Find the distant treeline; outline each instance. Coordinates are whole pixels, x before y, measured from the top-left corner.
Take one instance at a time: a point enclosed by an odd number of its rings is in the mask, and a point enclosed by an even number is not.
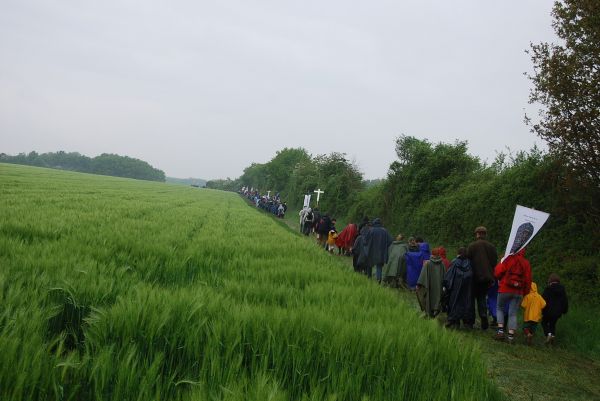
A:
[[[320,203],[320,209],[337,218],[345,217],[349,221],[357,222],[365,216],[382,218],[385,225],[393,234],[422,235],[434,245],[445,245],[453,249],[474,240],[474,227],[481,225],[487,226],[490,239],[502,254],[509,235],[516,204],[549,212],[552,216],[529,247],[528,253],[531,259],[536,280],[544,284],[549,272],[558,272],[577,298],[600,303],[599,231],[597,225],[600,219],[596,212],[600,199],[573,176],[572,171],[553,157],[535,148],[530,151],[513,154],[500,153],[491,164],[482,163],[478,158],[468,154],[467,142],[435,143],[404,135],[396,140],[397,160],[391,164],[386,178],[376,183],[363,181],[361,171],[342,154],[336,153],[326,156],[311,156],[303,149],[282,149],[269,163],[253,164],[244,170],[244,174],[236,180],[209,181],[207,187],[234,190],[247,186],[257,188],[262,192],[269,190],[277,192],[292,206],[301,207],[303,195],[319,188],[325,191]]]
[[[171,183],[181,184],[184,185],[201,187],[205,187],[206,183],[206,180],[197,178],[184,178],[166,177],[166,182]]]
[[[126,156],[122,156],[114,154],[104,154],[91,158],[76,152],[66,152],[62,151],[38,154],[34,151],[28,154],[20,153],[14,157],[0,152],[0,162],[6,163],[19,164],[96,174],[145,180],[165,182],[165,173],[161,170],[155,168],[144,161]]]

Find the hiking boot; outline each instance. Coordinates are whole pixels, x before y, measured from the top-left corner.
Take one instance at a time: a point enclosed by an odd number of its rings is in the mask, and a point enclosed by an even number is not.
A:
[[[500,341],[504,341],[506,338],[506,336],[504,332],[502,331],[497,331],[493,338],[496,340]]]
[[[481,318],[481,330],[487,330],[489,326],[488,322],[488,318],[486,316],[485,318]]]

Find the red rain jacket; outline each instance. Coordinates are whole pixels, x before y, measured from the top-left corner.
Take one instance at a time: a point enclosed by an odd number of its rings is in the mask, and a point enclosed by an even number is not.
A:
[[[524,257],[525,253],[525,248],[516,254],[510,255],[502,262],[497,265],[494,270],[494,275],[499,281],[499,286],[498,293],[513,293],[522,295],[526,295],[530,292],[532,279],[531,268],[529,261]],[[522,283],[516,286],[509,282],[510,271],[518,271],[519,265],[522,270]]]
[[[354,224],[348,224],[342,231],[338,236],[336,240],[336,247],[348,249],[352,247],[358,234],[357,226]]]

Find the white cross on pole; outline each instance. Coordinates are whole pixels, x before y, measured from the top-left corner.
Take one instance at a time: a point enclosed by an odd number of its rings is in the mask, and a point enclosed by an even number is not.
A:
[[[317,194],[317,207],[319,202],[320,198],[320,195],[325,193],[323,192],[325,191],[321,191],[320,189],[312,191]]]

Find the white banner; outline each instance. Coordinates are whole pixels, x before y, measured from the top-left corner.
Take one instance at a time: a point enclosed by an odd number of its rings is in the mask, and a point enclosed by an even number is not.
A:
[[[303,207],[310,207],[311,195],[305,195],[304,198],[304,202]]]
[[[514,254],[525,248],[546,222],[550,215],[544,212],[518,205],[517,204],[510,235],[506,248],[505,255],[502,259],[503,262],[509,255]]]

